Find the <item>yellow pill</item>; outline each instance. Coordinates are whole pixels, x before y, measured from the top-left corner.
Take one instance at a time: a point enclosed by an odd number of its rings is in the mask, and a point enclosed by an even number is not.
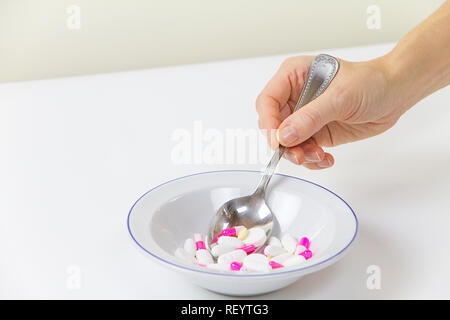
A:
[[[248,229],[244,227],[238,234],[238,239],[242,241],[243,240],[247,237],[249,232],[248,233]]]

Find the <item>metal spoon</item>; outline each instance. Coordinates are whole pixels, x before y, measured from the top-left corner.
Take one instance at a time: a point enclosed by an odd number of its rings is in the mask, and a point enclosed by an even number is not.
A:
[[[244,226],[249,229],[256,227],[262,228],[265,232],[268,240],[272,232],[274,225],[275,217],[266,203],[265,198],[266,188],[276,168],[278,163],[287,148],[280,146],[275,152],[265,169],[264,174],[258,186],[253,194],[246,196],[230,200],[221,206],[212,220],[207,237],[207,244],[210,248],[215,244],[211,242],[217,235],[221,234],[222,230],[236,226]],[[339,67],[339,63],[337,59],[329,55],[321,54],[316,56],[312,63],[299,99],[295,108],[294,112],[316,98],[323,93],[335,76]],[[257,252],[264,244],[255,249]]]

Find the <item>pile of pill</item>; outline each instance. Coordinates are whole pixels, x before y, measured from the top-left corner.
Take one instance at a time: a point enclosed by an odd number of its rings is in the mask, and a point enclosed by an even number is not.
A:
[[[274,269],[299,265],[305,262],[313,256],[313,254],[310,249],[310,240],[306,237],[302,237],[298,240],[289,234],[285,234],[281,239],[274,237],[270,238],[267,245],[262,249],[260,253],[255,252],[255,248],[261,247],[266,241],[266,236],[265,231],[261,228],[254,228],[248,229],[243,226],[238,226],[233,228],[225,229],[212,241],[211,250],[207,249],[202,234],[196,233],[193,238],[189,238],[185,240],[183,248],[178,248],[175,252],[175,256],[189,263],[204,267],[222,271],[245,272],[269,272]]]

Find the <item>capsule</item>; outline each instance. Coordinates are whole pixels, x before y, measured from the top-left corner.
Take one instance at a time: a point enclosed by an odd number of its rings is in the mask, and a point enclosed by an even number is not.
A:
[[[205,243],[204,242],[204,238],[202,234],[196,233],[195,235],[194,233],[194,238],[196,246],[196,250],[206,249]]]
[[[241,262],[233,261],[230,265],[231,270],[236,271],[242,270],[241,269],[243,265]]]
[[[238,250],[242,250],[246,252],[248,254],[250,254],[255,251],[255,247],[252,243],[251,245],[243,246],[235,249]]]
[[[299,240],[298,244],[303,246],[307,249],[311,248],[310,247],[310,241],[307,237],[303,237]]]
[[[275,269],[284,267],[285,266],[281,264],[274,261],[269,261],[269,265],[270,265],[272,269]]]
[[[313,255],[311,251],[308,249],[303,252],[299,254],[304,257],[306,260],[310,259]]]

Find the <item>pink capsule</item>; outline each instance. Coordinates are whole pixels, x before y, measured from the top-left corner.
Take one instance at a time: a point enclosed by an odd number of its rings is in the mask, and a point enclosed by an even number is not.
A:
[[[310,247],[310,240],[306,237],[302,237],[298,243],[299,244],[307,248],[308,250]]]
[[[237,235],[236,229],[234,228],[227,228],[229,229],[224,229],[221,234],[221,236],[227,236],[236,237]]]
[[[239,262],[235,261],[233,262],[231,262],[230,266],[231,270],[236,271],[238,271],[242,268],[243,264]]]
[[[249,254],[255,251],[255,245],[251,244],[249,245],[237,248],[236,250],[240,250],[239,249],[244,251],[248,254]]]
[[[284,267],[283,265],[274,261],[269,261],[269,265],[273,268],[271,269],[275,269]]]
[[[198,233],[196,233],[195,235],[194,233],[194,238],[196,246],[196,250],[206,249],[205,242],[204,244],[204,239],[202,235]]]
[[[311,258],[313,254],[312,253],[309,249],[299,254],[301,255],[307,260]]]
[[[220,234],[218,235],[217,235],[213,238],[212,243],[216,243],[218,240],[218,238],[222,235]]]

